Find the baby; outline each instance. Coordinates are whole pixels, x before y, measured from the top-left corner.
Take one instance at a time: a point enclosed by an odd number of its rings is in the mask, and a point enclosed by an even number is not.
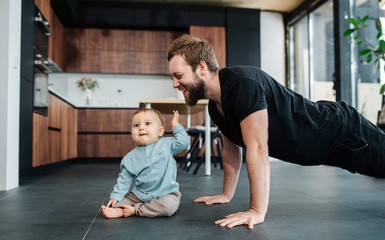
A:
[[[133,114],[131,135],[134,142],[137,146],[124,157],[121,162],[121,171],[110,197],[108,204],[101,207],[103,213],[106,218],[113,218],[126,217],[134,215],[146,217],[171,216],[177,211],[180,203],[181,194],[179,191],[179,185],[176,181],[176,162],[173,156],[185,149],[190,143],[190,139],[187,133],[181,124],[179,124],[179,114],[175,110],[171,124],[174,137],[163,137],[164,131],[164,122],[161,113],[154,109],[140,108]],[[132,183],[134,183],[132,189],[131,188]]]

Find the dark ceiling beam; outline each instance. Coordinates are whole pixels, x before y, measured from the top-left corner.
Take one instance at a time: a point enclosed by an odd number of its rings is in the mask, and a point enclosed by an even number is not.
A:
[[[51,6],[54,10],[56,14],[64,25],[67,26],[71,26],[75,25],[79,23],[79,0],[57,0],[53,1],[49,1],[51,2]]]
[[[115,2],[84,1],[74,0],[64,0],[62,1],[52,1],[51,5],[65,27],[79,27],[102,28],[114,28],[167,29],[173,30],[178,29],[185,29],[192,25],[207,26],[226,26],[226,8],[222,7],[189,5],[171,4],[141,3]]]

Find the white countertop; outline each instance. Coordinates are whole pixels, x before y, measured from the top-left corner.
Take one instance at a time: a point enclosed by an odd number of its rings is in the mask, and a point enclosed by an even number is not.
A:
[[[147,98],[165,98],[176,99],[180,91],[174,89],[169,76],[161,75],[149,75],[127,74],[103,74],[81,73],[53,73],[49,75],[49,90],[54,94],[76,107],[79,108],[138,108],[140,99]],[[92,99],[90,105],[86,105],[85,94],[79,88],[77,83],[82,77],[91,78],[98,81],[99,87],[92,90]]]
[[[131,108],[133,107],[122,106],[104,105],[98,105],[94,104],[90,105],[82,104],[76,104],[63,94],[62,94],[58,91],[50,87],[49,88],[49,92],[55,95],[64,101],[76,108],[115,108],[124,109]]]

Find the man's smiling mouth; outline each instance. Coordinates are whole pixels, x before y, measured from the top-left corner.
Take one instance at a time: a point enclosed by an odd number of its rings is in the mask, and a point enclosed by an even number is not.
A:
[[[184,96],[187,92],[187,89],[183,88],[178,89],[183,93]]]

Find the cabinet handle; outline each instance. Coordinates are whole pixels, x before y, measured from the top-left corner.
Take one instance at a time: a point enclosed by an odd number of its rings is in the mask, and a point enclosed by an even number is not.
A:
[[[34,60],[34,64],[37,66],[39,66],[43,68],[45,73],[49,73],[53,72],[51,70],[48,66],[48,61],[40,60]]]
[[[37,17],[35,17],[35,22],[40,23],[46,30],[45,35],[47,36],[51,36],[52,34],[52,33],[49,27],[49,23],[48,21],[44,20],[40,12],[39,12]]]

